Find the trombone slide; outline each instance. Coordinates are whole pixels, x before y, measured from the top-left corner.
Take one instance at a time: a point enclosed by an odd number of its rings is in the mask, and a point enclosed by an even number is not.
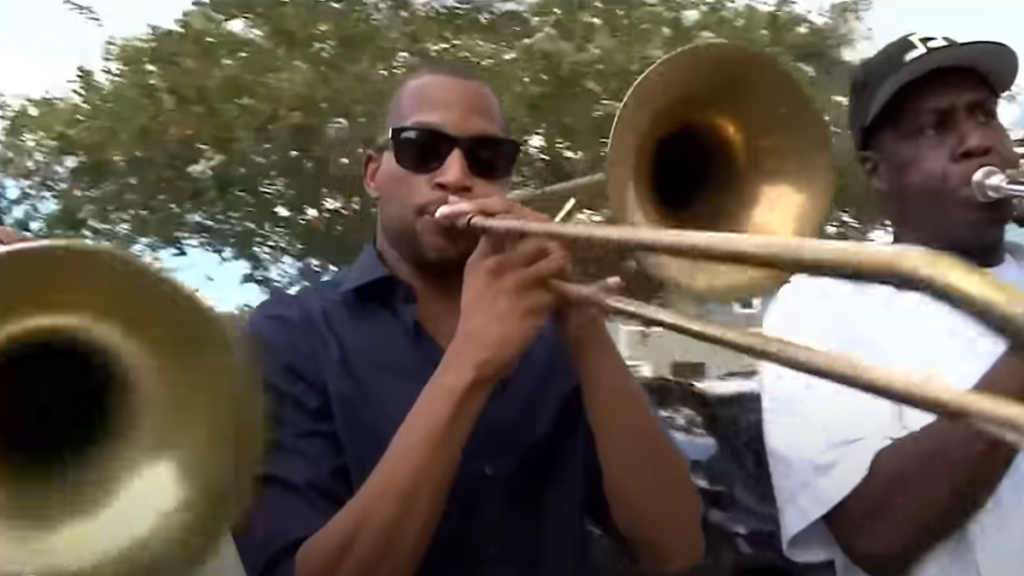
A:
[[[1012,342],[1024,344],[1024,294],[1000,283],[984,271],[948,254],[922,248],[794,238],[756,237],[741,234],[647,229],[608,225],[596,226],[531,222],[472,216],[462,222],[463,226],[493,233],[528,234],[566,241],[621,246],[679,256],[774,268],[788,272],[803,272],[878,282],[908,289],[921,290],[973,313]],[[840,354],[824,352],[750,331],[728,328],[622,297],[608,296],[584,286],[556,281],[551,288],[568,298],[597,305],[607,310],[685,334],[689,336],[934,413],[969,419],[980,427],[1024,449],[1024,404],[980,392],[960,392],[941,382],[867,364]]]
[[[1019,348],[1024,344],[1024,294],[998,282],[988,273],[952,255],[921,248],[816,239],[831,211],[835,180],[831,150],[831,127],[791,73],[771,56],[727,42],[700,43],[670,53],[648,68],[628,91],[612,125],[604,173],[529,192],[513,192],[513,200],[530,203],[551,196],[586,197],[601,190],[621,226],[539,223],[471,216],[460,224],[489,233],[532,234],[564,241],[641,250],[640,264],[662,281],[673,283],[692,295],[721,299],[764,293],[797,272],[876,282],[928,293],[979,318]],[[1024,447],[1024,404],[975,392],[959,392],[932,380],[869,366],[842,355],[824,353],[761,334],[722,327],[624,298],[608,297],[576,285],[555,282],[553,288],[568,297],[595,303],[609,310],[928,411],[965,418]],[[998,170],[991,169],[977,176],[972,191],[979,200],[1024,196],[1024,188]]]

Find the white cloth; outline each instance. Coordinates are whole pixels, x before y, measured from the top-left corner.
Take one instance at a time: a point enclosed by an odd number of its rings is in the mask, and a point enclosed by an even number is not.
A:
[[[219,546],[213,556],[197,571],[192,576],[246,576],[245,571],[237,552],[233,539],[230,535],[226,535],[221,541]]]
[[[778,502],[783,546],[787,555],[798,562],[836,561],[838,576],[865,576],[841,552],[821,518],[865,477],[874,456],[889,443],[934,421],[933,415],[773,364],[761,365],[764,436],[775,494]],[[933,374],[958,389],[971,389],[1005,351],[1006,341],[970,316],[926,295],[881,285],[810,276],[796,276],[779,291],[766,313],[763,332],[815,348],[853,355],[870,364]],[[967,526],[937,546],[917,564],[910,576],[1018,576],[1024,573],[1024,456],[1018,456],[993,496]],[[1002,281],[1024,291],[1024,246],[1010,245],[1007,261],[990,271]]]

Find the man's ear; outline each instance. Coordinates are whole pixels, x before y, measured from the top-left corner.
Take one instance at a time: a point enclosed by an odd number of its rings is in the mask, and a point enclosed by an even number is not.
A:
[[[379,194],[377,190],[376,181],[382,161],[382,155],[371,152],[366,155],[364,159],[364,188],[369,195],[375,200],[379,199]]]

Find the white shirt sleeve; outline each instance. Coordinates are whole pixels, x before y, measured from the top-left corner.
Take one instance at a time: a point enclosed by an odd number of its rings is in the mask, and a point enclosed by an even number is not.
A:
[[[799,562],[819,562],[844,558],[822,519],[824,515],[844,499],[866,476],[875,455],[894,440],[934,420],[931,415],[831,382],[768,363],[761,365],[764,441],[779,511],[782,545],[787,555]],[[952,308],[923,296],[837,280],[801,277],[783,288],[772,302],[763,324],[764,333],[815,348],[851,355],[867,363],[904,369],[931,371],[961,390],[974,386],[1005,348],[1000,338]]]
[[[764,441],[779,512],[782,545],[787,555],[799,562],[820,562],[835,559],[839,550],[822,520],[823,516],[844,498],[865,477],[874,455],[892,440],[891,409],[885,404],[836,384],[773,364],[761,365]],[[853,338],[845,319],[836,317],[841,311],[828,312],[819,302],[826,294],[814,293],[815,286],[822,289],[831,287],[830,283],[808,279],[804,282],[787,284],[773,300],[763,323],[763,333],[818,349],[846,352]]]

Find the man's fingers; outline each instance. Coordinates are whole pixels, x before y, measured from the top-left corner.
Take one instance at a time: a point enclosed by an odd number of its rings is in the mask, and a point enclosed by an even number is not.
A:
[[[515,270],[529,267],[547,258],[551,255],[551,251],[547,243],[537,238],[525,238],[510,246],[506,252],[502,257],[502,268],[510,270]]]
[[[567,255],[563,252],[546,252],[547,256],[530,266],[522,269],[517,273],[517,280],[527,285],[530,285],[555,279],[563,279],[567,277],[570,269],[570,261]]]
[[[434,216],[442,221],[458,223],[473,215],[479,215],[493,217],[499,217],[503,216],[532,221],[551,221],[547,216],[524,207],[503,197],[489,197],[480,199],[460,201],[455,198],[447,204],[442,206],[436,211]]]
[[[515,212],[515,204],[502,197],[491,197],[474,200],[462,200],[456,197],[451,197],[448,203],[440,207],[435,213],[435,217],[443,220],[460,219],[472,215],[496,216],[502,214],[509,214]]]
[[[607,312],[605,305],[601,304],[607,296],[621,296],[625,288],[625,284],[621,278],[617,276],[612,276],[596,282],[580,286],[580,296],[568,299],[571,304],[580,305],[604,312]]]
[[[471,215],[479,214],[479,212],[474,212],[471,206],[465,203],[458,204],[447,204],[440,207],[435,211],[434,217],[438,220],[447,223],[460,223],[464,221]]]
[[[477,261],[485,259],[501,259],[508,251],[511,245],[506,237],[502,235],[488,233],[480,234],[478,243],[469,261]],[[504,263],[500,267],[505,268]]]
[[[624,292],[625,284],[620,276],[612,276],[588,285],[592,288],[605,294],[619,296]]]

